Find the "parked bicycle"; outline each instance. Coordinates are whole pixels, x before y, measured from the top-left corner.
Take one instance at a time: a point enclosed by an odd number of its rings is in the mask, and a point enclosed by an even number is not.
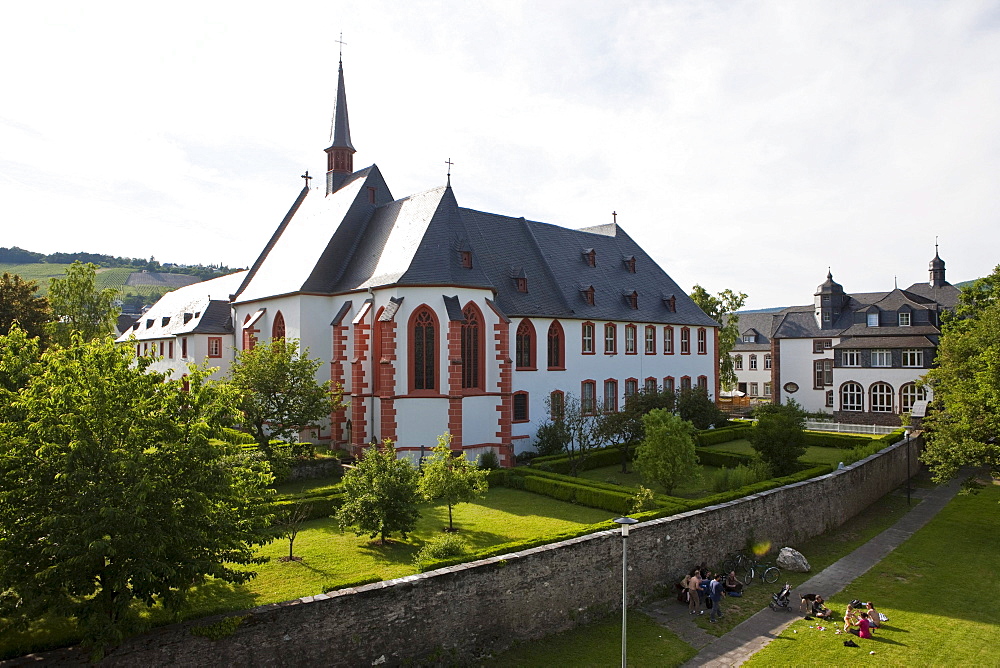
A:
[[[745,586],[749,586],[755,578],[759,578],[763,583],[772,584],[780,578],[781,572],[779,568],[769,563],[752,560],[741,572],[737,571],[737,577]]]

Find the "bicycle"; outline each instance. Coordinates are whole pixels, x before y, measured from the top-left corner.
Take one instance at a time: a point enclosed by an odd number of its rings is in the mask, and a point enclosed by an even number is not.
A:
[[[737,576],[745,586],[749,586],[755,578],[759,577],[761,581],[768,584],[772,584],[780,578],[781,573],[780,569],[773,565],[768,563],[753,560],[750,564],[746,566],[742,572],[742,577]]]
[[[752,564],[752,559],[745,553],[740,551],[729,554],[722,564],[722,573],[737,572],[741,572],[748,566]]]

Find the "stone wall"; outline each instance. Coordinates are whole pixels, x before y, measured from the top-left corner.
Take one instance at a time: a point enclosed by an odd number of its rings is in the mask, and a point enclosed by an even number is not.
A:
[[[129,640],[104,660],[111,665],[359,666],[438,657],[466,660],[503,649],[518,640],[528,640],[565,630],[620,609],[621,539],[617,531],[605,531],[563,542],[418,575],[254,609],[244,623],[229,637],[213,641],[190,635],[190,627],[213,622],[213,618],[166,627]],[[630,597],[637,602],[651,595],[658,585],[679,580],[683,572],[702,560],[718,563],[729,552],[744,547],[748,539],[771,542],[774,548],[791,545],[838,526],[905,481],[907,474],[905,440],[867,459],[827,475],[731,502],[632,526],[628,540]],[[921,438],[912,439],[912,466],[916,472]]]

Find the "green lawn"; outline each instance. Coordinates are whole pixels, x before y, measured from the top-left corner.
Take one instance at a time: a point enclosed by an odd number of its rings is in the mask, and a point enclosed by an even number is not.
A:
[[[843,647],[844,635],[835,635],[832,628],[821,632],[803,620],[795,623],[745,665],[760,666],[783,665],[883,665],[906,666],[976,666],[997,665],[998,659],[992,644],[1000,627],[1000,610],[993,604],[1000,594],[1000,582],[995,575],[1000,569],[997,533],[997,522],[1000,487],[994,486],[975,496],[958,496],[925,527],[829,602],[836,613],[842,614],[846,603],[853,599],[872,600],[889,621],[869,640],[856,640],[860,648]]]
[[[643,479],[630,462],[628,469],[628,473],[622,474],[620,465],[615,465],[588,470],[581,473],[578,477],[594,481],[617,484],[636,489],[641,485],[651,488],[654,492],[662,494],[666,493],[660,485],[643,480]],[[687,498],[698,498],[716,493],[707,488],[707,482],[718,467],[703,466],[701,475],[684,481],[675,488],[670,495]]]
[[[835,465],[844,459],[845,452],[841,448],[809,446],[798,461],[805,462]],[[751,455],[756,454],[747,439],[739,439],[710,446],[706,448],[716,450],[744,455]]]
[[[620,660],[620,617],[616,614],[606,622],[584,626],[540,641],[522,644],[496,658],[494,664],[503,666],[614,665]],[[890,493],[865,511],[838,528],[798,545],[793,545],[805,555],[813,568],[810,574],[783,573],[780,583],[790,582],[794,587],[863,544],[895,523],[907,510],[905,497]],[[629,661],[636,665],[677,666],[696,654],[693,648],[670,631],[657,625],[637,611],[629,611]],[[780,589],[780,584],[766,585],[758,582],[746,588],[744,597],[725,599],[725,617],[718,624],[710,624],[706,616],[690,620],[712,635],[721,635],[765,607],[769,601],[771,593]],[[800,660],[789,657],[779,665],[802,665]],[[641,657],[655,656],[651,652],[659,652],[663,660],[645,660]],[[563,659],[571,651],[572,660]]]
[[[258,576],[246,585],[231,585],[214,580],[197,588],[180,618],[194,618],[224,611],[235,610],[321,593],[325,587],[372,577],[390,579],[416,573],[413,557],[425,541],[441,533],[448,520],[447,505],[424,504],[417,530],[404,541],[398,540],[383,547],[369,537],[341,531],[333,519],[327,518],[307,522],[295,542],[295,555],[305,557],[301,562],[282,562],[277,559],[288,554],[288,540],[280,540],[263,547],[259,553],[272,559],[257,568]],[[498,487],[490,490],[481,502],[460,504],[454,508],[455,524],[474,550],[502,543],[555,533],[613,518],[613,513],[563,502],[527,492]],[[26,633],[6,633],[0,640],[0,658],[16,656],[32,651],[71,644],[76,638],[68,621],[48,618],[38,622]],[[174,622],[163,610],[154,610],[150,616],[153,625]]]

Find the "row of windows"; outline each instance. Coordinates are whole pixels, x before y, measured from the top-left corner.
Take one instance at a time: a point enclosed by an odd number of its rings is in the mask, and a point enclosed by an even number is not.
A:
[[[748,355],[748,370],[758,370],[758,357],[755,353]],[[734,370],[743,370],[744,367],[742,354],[736,354],[734,357]],[[771,369],[772,363],[772,357],[770,353],[763,355],[764,361],[764,369]]]
[[[902,366],[912,368],[924,368],[924,349],[903,349],[901,355]],[[892,367],[892,351],[888,349],[874,349],[869,351],[870,367]],[[845,367],[861,367],[864,357],[862,350],[843,350],[841,356],[841,364]]]
[[[429,393],[439,390],[437,359],[438,333],[438,320],[432,309],[423,304],[411,315],[409,325],[409,338],[411,345],[409,364],[410,391]],[[484,321],[481,311],[470,301],[462,311],[464,319],[460,326],[459,349],[461,372],[461,386],[463,390],[483,391],[485,387],[485,346]],[[375,337],[377,344],[381,339],[381,333],[376,330]],[[380,321],[376,320],[377,328]]]
[[[581,412],[587,415],[593,415],[599,411],[608,412],[619,410],[618,379],[606,379],[603,383],[603,400],[598,404],[598,381],[588,380],[581,382],[580,404]],[[513,422],[525,422],[530,419],[529,408],[529,394],[523,390],[513,394]],[[562,419],[565,403],[565,393],[559,389],[549,394],[549,417],[554,420]],[[639,380],[631,377],[624,382],[624,398],[627,402],[629,397],[639,392]],[[658,388],[657,378],[649,377],[643,382],[643,390],[647,392],[656,392]],[[675,377],[668,376],[663,379],[663,390],[672,392],[676,390]],[[683,375],[680,380],[680,390],[692,390],[692,377]],[[698,376],[694,386],[707,389],[708,376]]]
[[[748,385],[748,395],[752,397],[762,396],[766,397],[770,397],[772,393],[772,382],[763,382],[763,394],[760,393],[760,385],[756,382],[750,382]]]
[[[894,412],[903,413],[911,411],[915,402],[926,399],[926,393],[924,388],[913,383],[906,383],[900,387],[899,392],[898,411],[894,405],[895,391],[890,384],[883,382],[877,382],[870,385],[866,394],[862,385],[852,380],[842,385],[840,391],[841,411],[862,412],[866,409],[865,402],[867,393],[867,410],[871,412],[893,413]],[[826,396],[827,407],[833,407],[833,391],[829,390]]]
[[[604,354],[618,354],[617,323],[604,323],[603,330]],[[581,354],[594,354],[596,326],[591,322],[582,323],[581,346]],[[648,354],[657,354],[657,331],[655,325],[646,325],[643,332],[643,353]],[[625,328],[625,354],[638,354],[638,326],[629,323]],[[664,326],[662,334],[662,354],[674,354],[674,340],[675,332],[673,326]],[[681,326],[679,334],[679,342],[680,354],[691,354],[691,328]],[[696,331],[696,346],[697,354],[704,355],[708,353],[707,338],[707,330],[699,327]]]
[[[173,339],[148,342],[136,343],[136,356],[144,356],[155,355],[169,359],[174,359],[175,348]],[[223,349],[222,337],[208,337],[208,358],[221,358]],[[188,338],[183,336],[180,340],[180,358],[188,358]]]
[[[250,350],[255,347],[257,340],[256,334],[260,331],[249,324],[253,315],[247,314],[244,321],[242,340],[242,349],[246,350]],[[286,335],[286,330],[285,321],[281,311],[278,311],[272,321],[271,339],[283,339]]]

